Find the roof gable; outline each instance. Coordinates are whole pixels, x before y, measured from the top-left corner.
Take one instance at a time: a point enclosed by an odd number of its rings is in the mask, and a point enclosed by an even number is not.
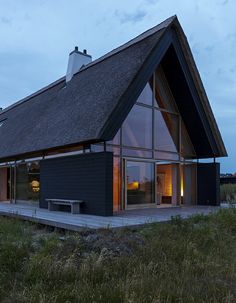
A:
[[[116,109],[107,121],[107,125],[103,130],[101,137],[105,139],[112,138],[118,129],[117,125],[121,126],[122,123],[149,79],[159,64],[164,64],[166,75],[171,85],[172,92],[174,96],[180,113],[186,125],[188,132],[193,143],[198,158],[205,158],[227,156],[226,150],[207,97],[191,52],[188,44],[177,18],[174,18],[167,28],[159,41],[150,53],[144,65],[143,65],[128,89],[122,97]],[[172,53],[172,58],[169,54]],[[166,68],[169,64],[169,69]]]
[[[0,120],[7,119],[0,129],[0,159],[4,160],[44,151],[63,146],[68,146],[86,142],[93,142],[112,139],[130,110],[156,67],[160,63],[173,41],[173,29],[177,34],[180,42],[188,57],[191,57],[181,28],[176,17],[171,17],[159,25],[149,30],[97,60],[89,64],[76,74],[66,86],[63,78],[30,97],[19,102],[0,114]],[[205,119],[211,122],[208,126],[216,146],[215,151],[208,152],[213,156],[224,156],[226,152],[206,96],[201,93],[197,102],[201,102],[207,113]],[[196,78],[197,91],[205,91],[200,80]],[[195,65],[191,63],[191,74],[199,75]],[[207,142],[211,139],[204,135]]]

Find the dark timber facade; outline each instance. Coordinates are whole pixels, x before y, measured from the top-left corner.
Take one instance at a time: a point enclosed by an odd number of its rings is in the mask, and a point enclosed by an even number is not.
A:
[[[144,207],[156,207],[176,205],[219,205],[219,163],[214,162],[217,157],[227,156],[225,148],[186,38],[176,17],[174,16],[100,58],[82,67],[68,83],[62,78],[36,93],[16,103],[0,112],[0,201],[8,201],[12,203],[39,203],[40,207],[47,208],[46,199],[50,198],[83,200],[81,207],[82,213],[106,216],[128,209]],[[206,163],[201,163],[201,159],[214,159]]]

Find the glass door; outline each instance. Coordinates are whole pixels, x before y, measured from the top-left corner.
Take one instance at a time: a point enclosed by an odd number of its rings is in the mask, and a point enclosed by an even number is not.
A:
[[[40,170],[39,163],[37,162],[33,162],[29,163],[21,163],[16,166],[15,179],[15,198],[17,202],[29,202],[33,203],[35,202],[39,202],[40,182]]]
[[[165,206],[179,205],[181,201],[180,192],[181,194],[180,183],[180,165],[177,163],[157,163],[156,166],[156,199],[157,205],[167,205]]]
[[[127,160],[126,163],[126,173],[125,177],[126,183],[125,189],[126,193],[126,204],[127,208],[132,207],[136,207],[148,205],[155,204],[154,189],[154,164],[147,162],[131,161]]]

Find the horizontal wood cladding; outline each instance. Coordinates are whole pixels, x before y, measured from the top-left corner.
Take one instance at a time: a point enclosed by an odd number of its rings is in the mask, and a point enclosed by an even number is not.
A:
[[[197,192],[198,204],[201,205],[214,205],[212,206],[220,205],[220,163],[198,163],[197,166],[197,179],[198,183],[197,188]]]
[[[43,160],[40,164],[40,178],[41,182],[40,203],[40,207],[47,208],[47,203],[45,199],[49,198],[72,199],[79,199],[85,201],[81,206],[81,213],[100,215],[105,216],[113,215],[113,153],[109,152],[103,152],[101,153],[94,153],[50,159]]]

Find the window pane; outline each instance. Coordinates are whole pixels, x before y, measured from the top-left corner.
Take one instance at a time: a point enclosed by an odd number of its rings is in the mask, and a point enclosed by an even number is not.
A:
[[[112,139],[114,140],[107,141],[107,145],[108,144],[120,145],[120,130],[118,130],[118,131],[114,138]]]
[[[155,77],[155,98],[154,105],[161,108],[174,112],[178,112],[178,110],[173,96],[171,91],[167,80],[163,71],[161,67],[159,66],[160,67],[156,70]]]
[[[92,144],[91,147],[91,152],[103,152],[104,150],[104,144],[102,143],[98,143],[100,144]]]
[[[176,115],[163,112],[156,110],[155,111],[155,149],[157,149],[163,151],[178,152],[179,150],[179,122],[178,124],[179,117]]]
[[[156,166],[157,178],[156,180],[157,184],[157,203],[159,204],[163,203],[164,204],[170,204],[175,205],[179,203],[181,199],[180,196],[180,188],[179,165],[174,163],[172,164],[157,164]]]
[[[154,156],[155,154],[155,159],[158,160],[169,160],[178,161],[179,159],[179,155],[176,153],[164,152],[166,151],[162,152],[164,151],[155,151]]]
[[[181,155],[186,159],[191,158],[196,156],[196,154],[193,146],[186,129],[182,121],[181,123]]]
[[[16,168],[16,200],[21,201],[34,201],[38,202],[39,200],[40,182],[39,163],[37,162],[34,162],[30,163],[18,164]]]
[[[111,145],[107,145],[106,148],[107,151],[113,152],[114,155],[120,155],[120,147],[118,146]]]
[[[139,97],[137,101],[137,102],[146,104],[152,106],[153,94],[153,88],[152,90],[153,84],[152,85],[153,81],[152,79],[151,79],[146,85]]]
[[[125,148],[123,148],[122,151],[123,156],[137,157],[144,158],[152,158],[152,151],[140,150]]]
[[[152,148],[152,109],[137,105],[134,105],[128,116],[123,124],[123,145],[128,146],[135,147]]]
[[[154,190],[154,164],[150,163],[128,161],[127,164],[127,205],[154,203],[153,188]]]

